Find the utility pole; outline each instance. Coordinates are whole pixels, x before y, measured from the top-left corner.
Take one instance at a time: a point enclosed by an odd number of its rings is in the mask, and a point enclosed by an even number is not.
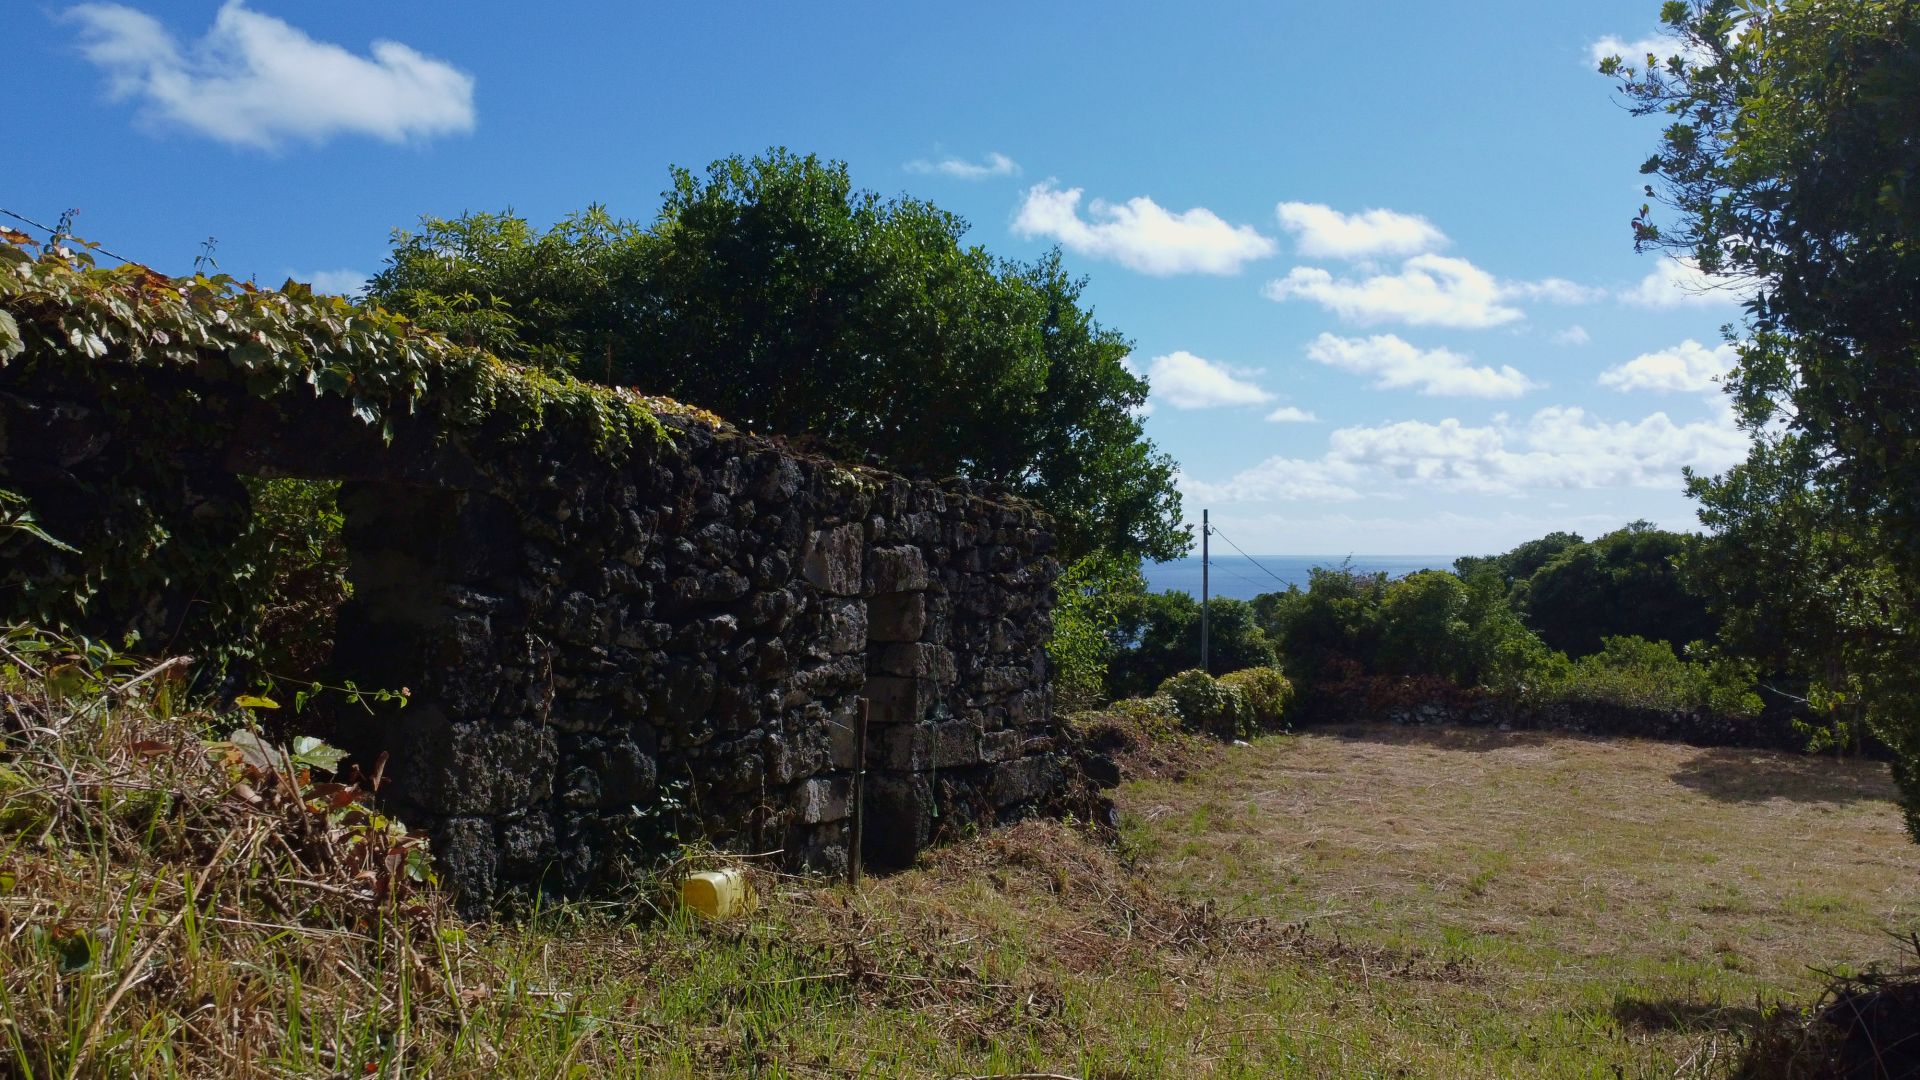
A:
[[[1210,533],[1209,510],[1203,508],[1202,539],[1202,589],[1200,654],[1201,668],[1210,674],[1209,654],[1209,549],[1208,540]]]

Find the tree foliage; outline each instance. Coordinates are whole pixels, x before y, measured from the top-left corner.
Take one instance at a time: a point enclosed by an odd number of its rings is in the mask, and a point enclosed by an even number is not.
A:
[[[1648,196],[1670,208],[1662,221],[1645,205],[1633,224],[1639,247],[1685,253],[1706,270],[1742,278],[1751,286],[1739,362],[1730,383],[1743,422],[1756,436],[1752,457],[1723,477],[1693,483],[1706,517],[1728,535],[1729,558],[1746,560],[1752,585],[1767,591],[1772,627],[1739,623],[1738,632],[1756,648],[1798,660],[1824,692],[1856,701],[1866,725],[1894,750],[1912,831],[1920,839],[1920,658],[1912,636],[1920,585],[1920,182],[1920,141],[1912,137],[1920,100],[1920,11],[1911,0],[1701,0],[1666,3],[1660,15],[1675,37],[1670,57],[1611,58],[1601,64],[1636,113],[1667,118],[1657,152],[1643,164]],[[1730,582],[1733,562],[1702,569],[1710,581]],[[1825,645],[1786,625],[1805,616],[1810,634],[1830,633]]]
[[[1097,550],[1165,558],[1185,552],[1170,460],[1145,439],[1138,414],[1148,387],[1123,365],[1130,344],[1082,307],[1083,282],[1066,273],[1057,251],[1029,264],[1009,262],[962,242],[968,223],[926,201],[857,190],[844,164],[774,150],[761,157],[718,160],[702,175],[676,168],[656,221],[644,227],[592,207],[541,233],[512,213],[425,219],[419,232],[397,234],[389,263],[371,285],[374,297],[458,337],[463,334],[510,357],[699,404],[754,430],[808,440],[844,457],[870,454],[899,471],[983,480],[1030,499],[1054,515],[1069,557]]]
[[[1718,630],[1702,598],[1685,586],[1675,561],[1696,545],[1697,537],[1656,529],[1642,520],[1590,542],[1566,545],[1513,587],[1514,606],[1548,646],[1576,657],[1599,652],[1604,637],[1634,636],[1682,647],[1693,641],[1714,639]]]

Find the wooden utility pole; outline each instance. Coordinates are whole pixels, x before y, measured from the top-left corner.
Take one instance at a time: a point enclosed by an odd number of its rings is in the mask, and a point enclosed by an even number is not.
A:
[[[1202,590],[1200,620],[1201,635],[1200,646],[1200,658],[1201,668],[1210,674],[1209,653],[1209,542],[1210,528],[1209,519],[1210,511],[1203,508],[1202,537]]]
[[[862,856],[864,813],[864,778],[870,714],[870,701],[864,696],[859,699],[856,715],[855,740],[856,759],[851,786],[851,820],[848,859],[849,885],[857,892],[861,887],[863,874]]]

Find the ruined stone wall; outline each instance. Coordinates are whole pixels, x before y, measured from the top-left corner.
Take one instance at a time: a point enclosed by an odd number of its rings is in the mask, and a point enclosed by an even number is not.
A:
[[[855,709],[870,701],[867,857],[881,864],[903,864],[942,827],[989,823],[1035,806],[1065,782],[1048,702],[1045,652],[1055,566],[1046,519],[1022,504],[977,496],[964,481],[938,484],[836,465],[694,418],[671,419],[671,440],[611,459],[579,450],[580,440],[540,432],[478,451],[459,436],[402,427],[387,445],[326,400],[269,408],[198,386],[179,397],[179,410],[236,410],[168,429],[196,432],[187,444],[111,421],[96,403],[18,382],[0,387],[0,477],[44,504],[85,488],[89,476],[121,475],[129,455],[163,455],[186,471],[187,482],[149,497],[244,498],[231,477],[247,471],[340,479],[354,596],[340,615],[334,666],[363,685],[410,687],[410,707],[351,720],[331,734],[366,763],[387,754],[388,795],[405,821],[431,829],[443,873],[472,909],[543,890],[575,895],[616,883],[672,834],[762,851],[783,850],[792,864],[834,868],[846,860]],[[60,504],[50,514],[82,532],[87,506]]]

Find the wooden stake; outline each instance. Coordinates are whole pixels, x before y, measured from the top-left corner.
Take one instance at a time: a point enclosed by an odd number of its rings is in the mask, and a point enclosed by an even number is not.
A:
[[[864,811],[864,777],[869,725],[870,701],[863,696],[858,703],[855,733],[856,755],[851,792],[851,823],[848,858],[849,883],[856,892],[862,887],[862,854]]]

